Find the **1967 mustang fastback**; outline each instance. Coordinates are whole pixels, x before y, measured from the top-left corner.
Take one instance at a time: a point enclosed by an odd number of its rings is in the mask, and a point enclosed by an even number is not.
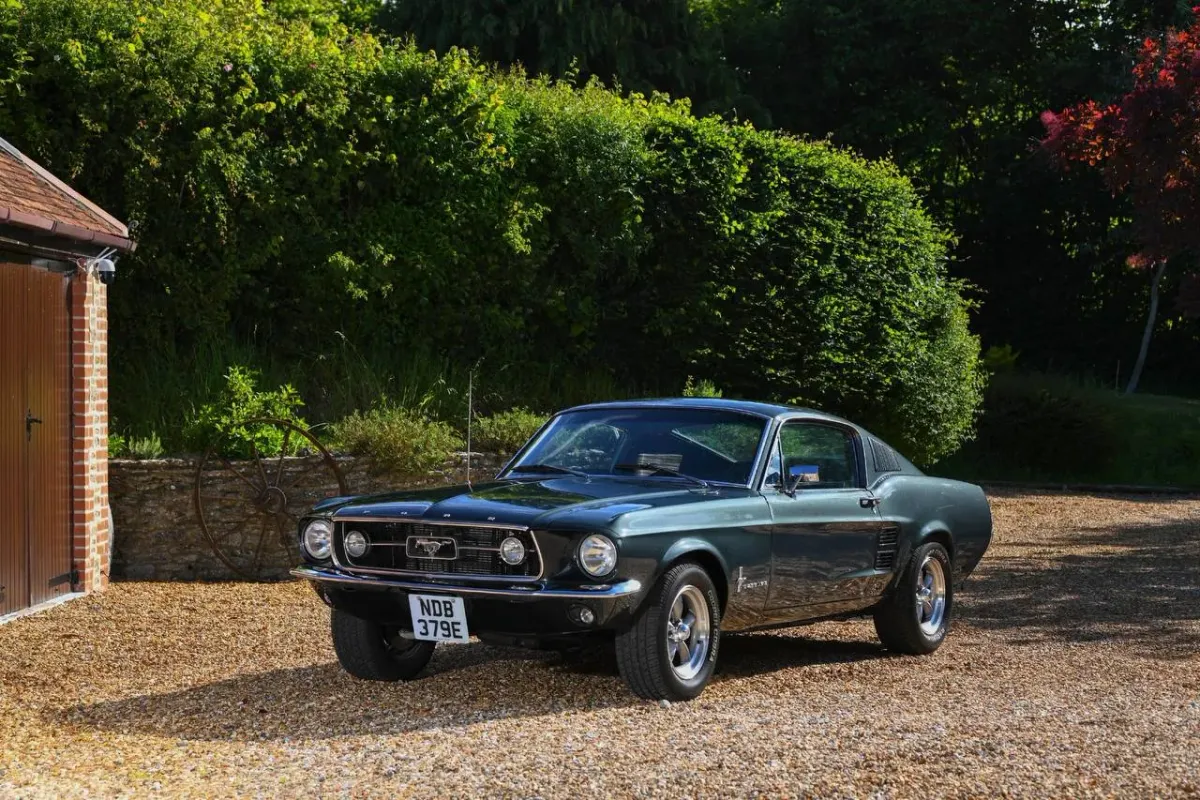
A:
[[[422,672],[438,641],[481,641],[565,650],[598,643],[614,647],[620,672],[633,692],[645,698],[680,700],[698,696],[714,672],[722,632],[785,626],[839,615],[870,613],[883,645],[898,653],[925,654],[937,649],[948,632],[956,583],[973,571],[991,540],[991,511],[980,487],[925,475],[879,439],[844,419],[802,408],[712,399],[680,399],[603,403],[573,408],[555,415],[489,483],[323,501],[301,523],[300,538],[306,561],[292,573],[309,580],[332,609],[332,638],[340,663],[355,677],[378,680],[409,680]]]

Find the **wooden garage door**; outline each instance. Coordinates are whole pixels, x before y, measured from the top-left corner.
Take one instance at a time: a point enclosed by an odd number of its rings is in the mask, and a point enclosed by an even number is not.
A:
[[[70,340],[67,278],[64,273],[50,267],[0,258],[0,614],[8,613],[70,591],[71,553]]]

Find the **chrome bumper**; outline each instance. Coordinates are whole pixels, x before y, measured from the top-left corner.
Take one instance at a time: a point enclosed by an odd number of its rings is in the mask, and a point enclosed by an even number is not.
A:
[[[367,589],[394,589],[423,592],[444,592],[461,595],[482,596],[493,596],[531,600],[544,599],[613,599],[635,594],[641,591],[642,585],[638,580],[626,580],[611,584],[598,584],[593,587],[581,587],[565,589],[534,586],[479,586],[408,580],[353,574],[332,567],[300,566],[290,571],[293,576],[322,583],[350,586]]]

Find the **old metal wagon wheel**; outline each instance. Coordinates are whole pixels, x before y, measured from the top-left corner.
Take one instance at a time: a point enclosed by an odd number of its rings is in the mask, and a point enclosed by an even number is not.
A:
[[[300,517],[317,501],[331,495],[348,495],[347,484],[335,459],[309,431],[286,420],[265,418],[248,420],[236,426],[241,434],[257,441],[281,441],[279,453],[266,456],[251,441],[248,460],[234,460],[223,455],[231,444],[232,434],[228,430],[208,449],[197,467],[193,501],[201,530],[217,558],[238,575],[251,579],[283,576],[285,567],[299,562],[297,530]]]

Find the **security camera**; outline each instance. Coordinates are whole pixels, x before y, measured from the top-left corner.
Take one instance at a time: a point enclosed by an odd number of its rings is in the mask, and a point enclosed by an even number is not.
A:
[[[93,270],[103,285],[111,285],[115,279],[116,267],[114,260],[106,258],[98,258],[93,263]]]

